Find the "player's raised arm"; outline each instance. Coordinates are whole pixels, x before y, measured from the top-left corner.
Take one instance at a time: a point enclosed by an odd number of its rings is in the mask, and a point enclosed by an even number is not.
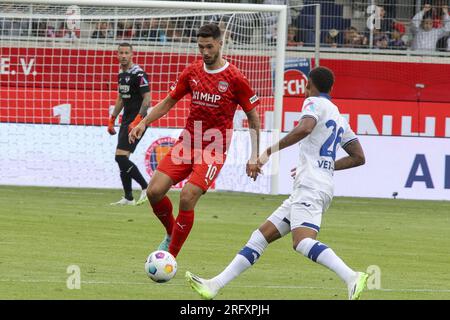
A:
[[[261,167],[268,162],[270,155],[299,142],[311,133],[316,125],[316,119],[312,117],[305,117],[301,119],[298,125],[283,138],[279,141],[270,147],[265,150],[263,154],[257,159]]]
[[[246,172],[248,176],[254,180],[256,179],[261,170],[257,164],[257,160],[259,156],[259,146],[260,124],[260,120],[259,115],[254,107],[253,109],[246,113],[248,121],[252,148],[251,151],[251,156],[247,164],[246,168]]]
[[[108,125],[108,129],[107,130],[109,134],[114,135],[116,134],[116,130],[114,128],[115,120],[120,113],[123,108],[123,102],[121,97],[120,94],[119,94],[116,99],[114,109],[109,119]]]
[[[349,155],[340,159],[335,162],[335,170],[342,170],[351,168],[365,164],[365,156],[361,145],[358,139],[354,139],[342,147]]]
[[[142,119],[147,115],[147,111],[149,107],[150,109],[151,103],[151,96],[147,77],[146,73],[142,72],[140,75],[139,73],[137,78],[139,82],[140,92],[143,99],[141,105],[139,112],[133,121],[128,127],[128,132],[130,132],[133,128],[137,126]]]
[[[129,134],[129,139],[130,143],[134,143],[135,139],[140,139],[140,138],[145,130],[146,126],[159,119],[169,112],[172,107],[176,104],[177,100],[168,95],[166,98],[161,101],[152,109],[150,113],[143,118],[139,123]]]

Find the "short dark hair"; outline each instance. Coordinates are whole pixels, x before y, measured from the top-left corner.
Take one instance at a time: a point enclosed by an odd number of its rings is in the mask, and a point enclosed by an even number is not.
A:
[[[118,45],[119,49],[121,47],[129,47],[132,52],[133,48],[131,44],[127,42],[123,42]]]
[[[308,78],[321,93],[329,93],[334,83],[334,75],[332,71],[328,68],[324,67],[317,67],[310,71]]]
[[[203,37],[207,38],[208,37],[212,37],[213,39],[217,39],[221,38],[221,31],[217,24],[211,23],[207,24],[206,24],[200,27],[197,33],[197,38],[199,37]]]

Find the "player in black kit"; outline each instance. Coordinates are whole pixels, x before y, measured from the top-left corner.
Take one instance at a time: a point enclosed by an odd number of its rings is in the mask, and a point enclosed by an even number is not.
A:
[[[117,202],[111,203],[111,205],[139,205],[147,201],[146,191],[147,183],[135,164],[129,160],[129,156],[135,150],[139,140],[131,144],[129,143],[128,134],[146,115],[151,102],[150,90],[147,75],[141,67],[133,63],[133,52],[132,45],[128,43],[121,43],[118,48],[118,56],[120,63],[121,69],[118,76],[118,89],[119,93],[115,103],[115,107],[109,119],[108,128],[108,133],[112,135],[116,134],[114,127],[115,121],[122,109],[124,109],[118,137],[118,142],[115,155],[115,159],[118,164],[124,192],[124,197]],[[132,179],[139,183],[142,189],[141,195],[137,201],[134,200],[132,192]]]

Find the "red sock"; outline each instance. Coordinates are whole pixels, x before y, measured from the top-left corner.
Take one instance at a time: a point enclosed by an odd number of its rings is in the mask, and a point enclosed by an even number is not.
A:
[[[166,196],[156,204],[151,204],[154,213],[164,226],[168,235],[171,235],[175,221],[172,211],[173,211],[172,205],[170,199]]]
[[[169,247],[169,252],[175,257],[177,256],[180,250],[188,236],[193,225],[194,219],[194,210],[186,211],[180,210],[176,220],[176,224],[175,224],[172,232],[171,241]]]

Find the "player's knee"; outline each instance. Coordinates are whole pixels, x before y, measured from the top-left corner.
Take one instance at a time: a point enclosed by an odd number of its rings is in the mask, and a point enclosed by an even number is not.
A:
[[[154,185],[149,185],[146,191],[147,195],[147,197],[152,204],[159,202],[164,196],[165,194],[162,189]]]
[[[293,241],[293,249],[294,251],[298,251],[298,247],[299,245],[302,241],[303,240],[307,238],[305,237],[297,237],[299,238],[294,238]]]
[[[197,195],[195,191],[193,190],[189,190],[183,189],[180,195],[180,207],[191,207],[195,204],[197,197]]]
[[[126,168],[129,161],[127,156],[125,155],[116,155],[115,157],[115,161],[116,161],[121,171],[124,171],[128,168]]]

